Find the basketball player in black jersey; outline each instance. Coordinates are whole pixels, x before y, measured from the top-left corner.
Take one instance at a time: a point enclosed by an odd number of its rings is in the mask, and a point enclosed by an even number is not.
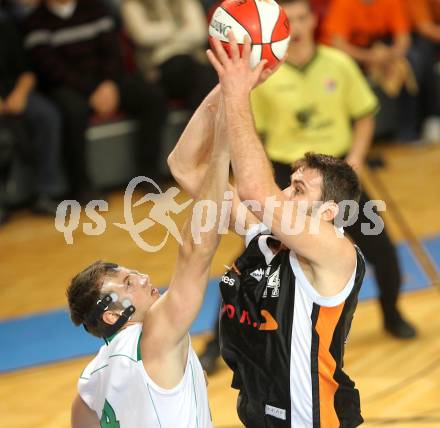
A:
[[[313,13],[310,0],[284,0],[279,3],[283,6],[290,21],[292,37],[289,47],[287,60],[290,64],[285,67],[284,77],[276,76],[273,82],[253,100],[253,106],[256,110],[256,122],[260,127],[261,136],[264,144],[268,144],[271,135],[284,135],[283,139],[276,142],[281,152],[276,151],[272,140],[272,162],[274,169],[275,180],[280,188],[285,188],[290,181],[292,157],[282,147],[292,147],[299,141],[298,149],[304,153],[324,143],[319,139],[339,133],[343,142],[346,138],[345,128],[339,128],[336,122],[326,120],[332,114],[336,112],[341,120],[349,124],[353,115],[346,106],[356,104],[357,112],[364,111],[362,117],[355,116],[353,123],[352,145],[347,153],[343,156],[355,169],[361,167],[372,136],[374,125],[373,114],[368,114],[366,105],[375,101],[362,91],[367,98],[357,99],[354,86],[361,88],[364,84],[361,75],[349,77],[356,69],[351,69],[349,61],[335,61],[331,49],[315,44],[314,37],[316,18]],[[386,331],[396,338],[409,339],[416,335],[416,331],[401,312],[398,306],[399,291],[401,287],[401,275],[396,250],[389,238],[386,228],[379,235],[369,236],[362,233],[362,224],[367,221],[363,213],[363,208],[370,198],[365,191],[361,194],[360,213],[358,221],[346,228],[346,232],[361,249],[370,266],[378,287],[378,299]],[[218,319],[213,327],[215,334],[207,344],[200,359],[208,375],[216,370],[219,353]],[[278,123],[282,120],[273,114],[273,109],[280,108],[280,103],[284,103],[287,114],[293,117],[284,124],[284,131],[280,132],[272,119],[276,117]],[[306,121],[299,130],[294,123],[299,118],[292,112],[309,110],[310,103],[314,104],[314,120]],[[331,137],[326,143],[325,154],[340,155],[340,144]],[[297,87],[302,80],[306,88],[312,84],[315,88],[314,93],[305,98],[300,95],[304,93],[304,88]],[[328,79],[335,83],[339,90],[332,91],[332,102],[328,102]],[[281,95],[286,91],[295,95],[294,99]],[[270,121],[262,116],[263,109],[269,113]],[[334,104],[337,97],[339,97],[339,110]],[[347,84],[353,89],[349,91],[343,91]],[[324,82],[321,71],[329,78]],[[289,85],[285,86],[288,75],[291,79]],[[323,96],[317,96],[321,92]]]
[[[201,175],[206,168],[212,134],[209,111],[222,96],[226,111],[226,123],[236,188],[230,187],[233,194],[231,226],[242,220],[247,229],[246,250],[223,277],[220,286],[223,302],[221,320],[221,348],[224,359],[234,372],[232,387],[240,390],[237,408],[239,416],[245,426],[254,428],[265,427],[355,427],[362,423],[358,393],[349,377],[343,371],[343,354],[365,269],[364,259],[359,250],[332,224],[339,212],[339,201],[358,199],[360,191],[357,175],[345,162],[331,157],[309,154],[297,164],[290,187],[282,191],[276,186],[269,161],[255,131],[249,97],[251,89],[270,74],[260,65],[253,71],[249,65],[250,46],[247,42],[241,56],[231,34],[232,59],[228,58],[220,43],[215,45],[216,56],[210,51],[207,55],[220,76],[220,85],[205,100],[196,112],[169,159],[169,164],[177,181],[192,194],[197,194]],[[296,204],[291,204],[287,217],[282,205],[289,201],[307,203],[309,207],[316,201],[322,201],[319,211],[303,213],[304,227],[293,234],[288,231],[301,215]],[[270,203],[273,210],[270,232],[260,226]],[[262,208],[253,212],[244,207],[241,200],[251,200]],[[312,222],[318,226],[318,233],[311,233]]]

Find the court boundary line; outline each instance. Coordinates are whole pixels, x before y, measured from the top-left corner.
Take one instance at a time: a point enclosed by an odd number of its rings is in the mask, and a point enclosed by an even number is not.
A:
[[[387,209],[396,222],[396,224],[405,238],[416,259],[419,263],[422,269],[429,279],[432,285],[440,291],[440,274],[437,270],[435,262],[433,260],[409,225],[394,199],[391,193],[387,188],[379,173],[371,170],[365,170],[365,175],[386,203]]]

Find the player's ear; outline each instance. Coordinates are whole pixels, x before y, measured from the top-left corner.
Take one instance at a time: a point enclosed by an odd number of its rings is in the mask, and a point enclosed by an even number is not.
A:
[[[323,204],[320,208],[321,218],[325,221],[331,222],[332,221],[336,218],[339,212],[339,205],[333,201],[327,201],[323,203]]]
[[[102,316],[102,320],[107,324],[111,325],[115,324],[119,317],[118,315],[110,311],[105,311]]]

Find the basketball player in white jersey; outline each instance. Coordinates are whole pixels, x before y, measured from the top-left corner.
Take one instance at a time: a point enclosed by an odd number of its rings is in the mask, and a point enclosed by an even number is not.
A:
[[[207,105],[222,99],[225,106],[227,135],[236,185],[232,208],[231,227],[240,216],[241,200],[251,200],[259,204],[262,209],[251,212],[245,209],[245,226],[262,222],[265,208],[271,203],[273,211],[270,234],[255,227],[247,228],[246,249],[222,279],[220,286],[223,302],[220,337],[222,356],[234,372],[232,386],[240,390],[237,407],[238,415],[247,428],[293,428],[352,428],[362,423],[358,393],[349,377],[342,371],[344,349],[365,270],[365,262],[358,248],[332,225],[339,212],[339,201],[359,199],[360,189],[356,173],[344,161],[326,156],[310,154],[300,161],[291,177],[291,186],[283,191],[276,186],[270,164],[255,130],[250,102],[250,91],[262,78],[262,63],[253,71],[249,65],[250,43],[246,43],[241,56],[234,38],[230,32],[231,59],[215,40],[215,56],[210,50],[207,55],[220,76],[220,88],[212,92],[194,115],[187,131],[194,138],[190,141],[182,137],[169,160],[173,173],[183,187],[197,194],[199,181],[207,166],[206,160],[212,135],[210,129],[202,125],[209,112]],[[322,201],[321,209],[314,213],[308,209],[303,229],[290,234],[299,214],[297,204],[290,205],[290,216],[283,218],[282,204],[288,201],[307,202],[310,209],[314,202]],[[310,233],[311,222],[319,224],[318,233]]]
[[[188,331],[200,309],[208,280],[210,265],[219,242],[218,230],[220,209],[218,209],[215,227],[208,232],[201,233],[201,242],[196,244],[192,238],[191,218],[187,219],[182,232],[183,245],[179,249],[175,270],[167,291],[161,296],[147,275],[112,263],[96,262],[77,275],[72,281],[67,291],[72,320],[77,325],[82,324],[92,335],[104,338],[106,343],[81,375],[78,385],[78,393],[72,407],[72,428],[196,428],[212,428],[204,374],[199,361],[191,345]],[[206,173],[201,179],[197,200],[213,200],[219,206],[224,197],[229,171],[229,151],[222,135],[222,119],[214,120],[220,116],[209,115],[209,125],[215,128],[216,135]]]

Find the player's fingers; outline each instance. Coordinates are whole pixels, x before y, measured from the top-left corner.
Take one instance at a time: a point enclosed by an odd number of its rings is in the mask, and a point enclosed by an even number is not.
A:
[[[259,80],[260,77],[263,72],[264,68],[267,63],[267,60],[265,59],[263,59],[256,67],[254,70],[254,74],[257,80]]]
[[[262,82],[266,81],[270,76],[272,74],[272,70],[270,69],[264,69],[262,73],[261,72],[260,81]]]
[[[221,42],[217,39],[213,37],[211,40],[214,48],[214,51],[219,62],[223,65],[227,64],[230,61],[228,56]]]
[[[234,63],[236,63],[239,61],[240,57],[239,47],[238,46],[237,41],[234,34],[232,30],[230,30],[227,35],[229,42],[230,50],[231,54],[231,58]]]
[[[220,63],[214,54],[209,48],[207,51],[207,56],[210,62],[219,75],[224,71],[222,64]]]
[[[249,36],[247,34],[244,38],[244,43],[243,47],[242,56],[243,60],[247,61],[248,62],[250,61],[251,49],[251,40]]]

